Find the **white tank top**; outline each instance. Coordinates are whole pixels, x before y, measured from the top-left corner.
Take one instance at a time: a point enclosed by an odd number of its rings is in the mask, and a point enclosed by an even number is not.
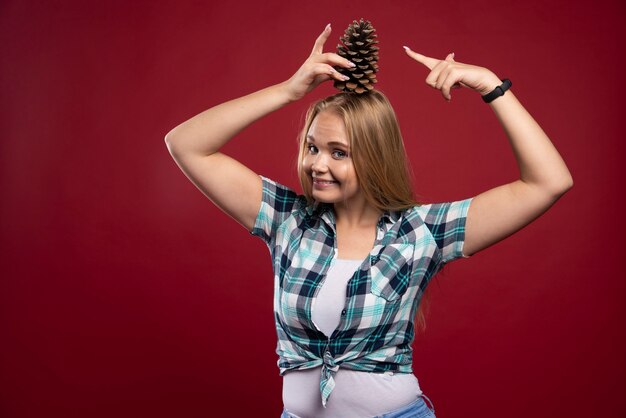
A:
[[[415,400],[422,394],[416,377],[411,373],[372,373],[339,368],[334,378],[336,385],[328,401],[326,409],[322,406],[319,386],[321,375],[321,366],[312,369],[288,371],[283,377],[283,406],[288,412],[301,418],[342,417],[371,417],[389,412],[409,404]],[[363,260],[334,259],[329,269],[326,277],[312,305],[312,321],[325,335],[330,336],[340,323],[341,311],[345,308],[347,284],[356,270],[361,264]]]

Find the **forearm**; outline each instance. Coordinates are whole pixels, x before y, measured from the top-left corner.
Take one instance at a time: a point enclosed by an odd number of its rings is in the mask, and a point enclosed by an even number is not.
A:
[[[570,188],[573,183],[572,177],[565,163],[559,153],[543,130],[517,99],[509,89],[503,96],[496,99],[490,104],[504,129],[509,139],[519,167],[521,181],[540,187],[551,193],[559,194]]]
[[[464,254],[471,255],[509,236],[531,222],[543,213],[564,193],[573,185],[573,180],[566,165],[546,134],[519,102],[509,89],[504,95],[493,100],[490,104],[504,129],[509,139],[519,167],[520,179],[488,190],[475,196],[467,214],[465,233]],[[495,74],[486,68],[454,61],[454,54],[450,53],[443,61],[428,57],[405,48],[410,57],[429,68],[430,72],[426,79],[427,84],[441,91],[444,98],[451,100],[450,89],[456,86],[467,87],[484,96],[503,83]]]
[[[216,152],[232,138],[249,125],[266,115],[284,106],[290,102],[289,96],[286,92],[284,87],[285,83],[280,83],[250,94],[221,104],[211,108],[193,117],[174,128],[166,135],[165,140],[171,152],[207,156]]]

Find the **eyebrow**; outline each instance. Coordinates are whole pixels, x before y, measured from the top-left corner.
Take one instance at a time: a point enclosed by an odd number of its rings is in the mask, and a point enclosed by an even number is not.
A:
[[[346,143],[338,141],[330,141],[329,140],[328,145],[333,146],[342,146],[348,148],[349,148],[349,145]],[[313,142],[315,142],[315,138],[311,135],[309,134],[308,133],[306,138],[312,141]]]

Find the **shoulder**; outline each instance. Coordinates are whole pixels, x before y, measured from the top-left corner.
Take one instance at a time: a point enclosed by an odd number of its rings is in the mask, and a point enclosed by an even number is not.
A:
[[[471,198],[469,199],[449,202],[431,203],[419,204],[399,212],[391,213],[392,220],[397,223],[398,235],[401,236],[405,235],[410,237],[419,231],[428,231],[433,234],[446,233],[465,223],[466,218]]]
[[[472,198],[470,198],[461,200],[444,202],[423,204],[415,206],[411,210],[421,219],[427,224],[437,224],[455,219],[465,218],[471,202]]]
[[[302,201],[306,202],[305,196],[298,193],[289,187],[267,177],[261,175],[264,198],[266,197],[270,199],[282,201]]]
[[[262,185],[262,200],[251,234],[261,237],[268,245],[273,246],[277,235],[283,231],[296,228],[306,213],[307,207],[307,201],[304,195],[300,195],[290,188],[282,184],[261,175]]]
[[[303,195],[298,193],[289,187],[264,176],[260,176],[262,183],[262,204],[269,206],[276,211],[283,212],[306,211],[308,205],[306,197]]]

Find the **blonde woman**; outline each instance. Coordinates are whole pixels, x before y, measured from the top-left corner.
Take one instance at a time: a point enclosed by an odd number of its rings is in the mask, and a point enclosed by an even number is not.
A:
[[[303,195],[257,174],[218,150],[252,122],[304,96],[321,83],[344,77],[332,67],[348,68],[354,64],[336,54],[322,52],[331,31],[329,24],[316,41],[311,55],[289,80],[237,99],[215,106],[179,125],[166,135],[167,148],[184,173],[211,201],[269,246],[275,275],[274,309],[277,334],[278,365],[283,379],[283,417],[434,417],[434,406],[420,388],[411,366],[414,329],[421,316],[418,308],[427,284],[447,262],[474,254],[516,232],[545,212],[574,183],[567,167],[545,133],[495,74],[485,68],[455,62],[452,54],[442,60],[426,57],[404,47],[408,56],[431,70],[425,81],[450,101],[450,88],[463,86],[483,95],[499,96],[490,102],[509,139],[519,167],[519,179],[464,200],[426,205],[414,201],[403,143],[394,112],[385,95],[375,90],[363,94],[339,93],[311,105],[301,134],[298,169]]]

